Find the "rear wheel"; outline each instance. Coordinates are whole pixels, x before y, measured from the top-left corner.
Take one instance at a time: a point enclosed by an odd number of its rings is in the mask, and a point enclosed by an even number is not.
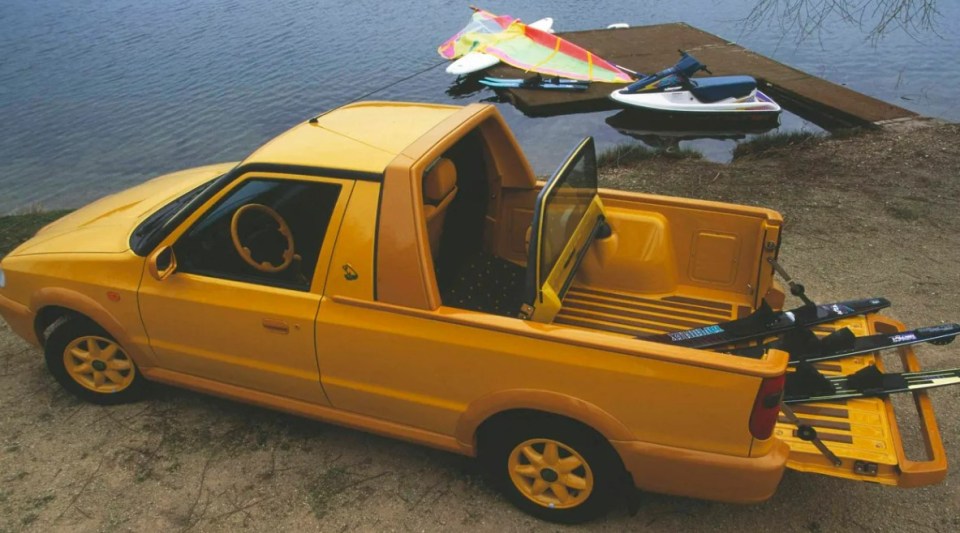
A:
[[[70,317],[55,325],[45,343],[45,358],[49,371],[65,389],[82,399],[96,404],[116,404],[134,401],[142,397],[146,385],[136,366],[116,340],[94,322],[82,317]]]
[[[545,520],[562,523],[580,523],[600,516],[606,512],[616,490],[622,487],[623,468],[615,452],[603,437],[591,429],[573,421],[558,417],[544,416],[488,428],[481,444],[480,456],[488,475],[509,500],[523,511]]]

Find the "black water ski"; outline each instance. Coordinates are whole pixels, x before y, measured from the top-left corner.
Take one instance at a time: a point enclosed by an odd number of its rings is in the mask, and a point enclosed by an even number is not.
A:
[[[731,354],[757,358],[762,357],[768,349],[780,349],[790,352],[790,364],[794,365],[803,360],[811,363],[864,354],[880,350],[890,349],[928,342],[935,344],[949,344],[960,332],[960,324],[944,324],[889,334],[879,334],[857,337],[844,328],[819,339],[811,332],[807,331],[813,338],[809,340],[796,340],[792,342],[786,337],[773,342],[758,346],[731,350]]]
[[[787,311],[773,311],[765,300],[755,312],[744,318],[683,331],[640,337],[644,340],[691,348],[706,348],[730,344],[782,334],[792,330],[832,322],[843,318],[875,312],[890,306],[890,302],[883,297],[818,305],[806,305]]]
[[[960,368],[945,370],[935,370],[905,373],[883,373],[878,371],[875,366],[869,366],[855,374],[826,378],[835,391],[831,392],[820,391],[811,393],[796,390],[792,391],[788,385],[782,402],[789,404],[840,400],[865,397],[880,397],[898,393],[909,392],[938,387],[960,384]]]

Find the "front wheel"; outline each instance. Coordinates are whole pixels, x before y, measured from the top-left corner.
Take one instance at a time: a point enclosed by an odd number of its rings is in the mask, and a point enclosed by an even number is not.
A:
[[[136,366],[116,340],[95,323],[82,317],[69,317],[56,325],[45,342],[45,358],[48,369],[58,382],[67,390],[83,400],[98,404],[116,404],[134,401],[142,397],[146,386],[145,380],[139,373]]]
[[[494,434],[481,447],[481,460],[493,481],[509,500],[523,511],[545,520],[562,523],[578,523],[594,519],[606,512],[614,494],[624,478],[622,465],[607,441],[595,431],[567,419],[544,417],[493,429]]]

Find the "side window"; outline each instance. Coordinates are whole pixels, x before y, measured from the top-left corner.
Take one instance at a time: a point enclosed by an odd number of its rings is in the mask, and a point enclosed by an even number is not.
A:
[[[180,271],[207,276],[300,290],[309,290],[325,234],[340,193],[341,185],[331,183],[255,178],[247,181],[235,188],[199,219],[174,245]]]

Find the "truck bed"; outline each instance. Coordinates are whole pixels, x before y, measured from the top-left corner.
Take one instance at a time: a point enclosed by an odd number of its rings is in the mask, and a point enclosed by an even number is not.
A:
[[[745,306],[735,306],[729,303],[675,295],[656,297],[643,296],[625,292],[591,288],[573,285],[564,297],[562,309],[553,322],[561,324],[611,332],[635,337],[694,328],[725,321],[748,314],[751,310]]]
[[[560,313],[553,319],[554,323],[636,337],[693,328],[725,321],[744,316],[753,311],[747,306],[677,294],[652,296],[589,286],[575,282],[564,296]],[[441,284],[442,300],[446,305],[504,316],[516,317],[520,308],[526,272],[525,268],[514,263],[487,253],[477,253],[464,258],[446,283]]]

